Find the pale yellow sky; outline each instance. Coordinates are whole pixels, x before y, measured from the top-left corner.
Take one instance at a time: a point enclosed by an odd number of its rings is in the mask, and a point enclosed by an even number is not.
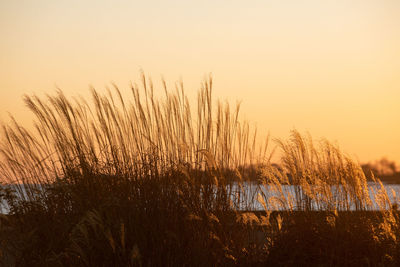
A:
[[[400,161],[400,0],[325,1],[315,0],[296,1],[217,1],[150,1],[53,1],[49,0],[13,1],[0,0],[0,119],[7,122],[7,111],[26,123],[31,120],[21,99],[24,93],[52,93],[57,85],[70,95],[87,94],[89,84],[101,89],[113,81],[127,91],[130,80],[138,80],[140,68],[157,81],[162,74],[171,85],[182,77],[189,95],[194,96],[204,75],[211,72],[215,79],[215,96],[233,101],[242,99],[242,113],[246,119],[256,122],[260,131],[269,132],[275,137],[287,137],[291,128],[309,132],[316,138],[324,137],[338,142],[343,149],[363,161],[373,160],[385,156]]]

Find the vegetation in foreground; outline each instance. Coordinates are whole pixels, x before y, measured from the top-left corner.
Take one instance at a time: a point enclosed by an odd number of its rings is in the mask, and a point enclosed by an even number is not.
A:
[[[295,266],[400,265],[400,229],[398,208],[391,203],[383,186],[372,174],[370,178],[381,185],[373,196],[381,209],[373,211],[366,175],[360,166],[327,141],[314,144],[312,139],[293,130],[291,140],[275,140],[282,152],[279,166],[270,163],[268,151],[268,138],[264,144],[257,144],[255,132],[251,130],[248,124],[238,119],[239,105],[232,110],[228,104],[214,103],[211,97],[212,79],[206,81],[198,95],[197,109],[192,111],[182,86],[171,93],[165,86],[165,98],[154,97],[152,84],[143,76],[143,87],[133,86],[131,102],[123,98],[118,88],[104,96],[92,89],[93,102],[67,99],[61,91],[45,99],[34,96],[25,98],[25,102],[35,116],[35,132],[30,132],[15,121],[10,125],[4,125],[0,145],[0,178],[2,183],[1,196],[9,208],[9,214],[0,216],[0,261],[5,266],[212,266],[246,265]],[[260,193],[251,196],[242,186],[248,175],[247,166],[260,166],[254,170],[259,178]],[[285,192],[285,183],[298,185],[294,192]],[[264,207],[264,211],[251,211],[256,200]]]

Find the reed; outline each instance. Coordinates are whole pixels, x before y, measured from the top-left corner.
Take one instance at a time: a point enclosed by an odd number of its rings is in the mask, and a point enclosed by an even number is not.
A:
[[[292,210],[326,210],[330,211],[335,210],[370,210],[373,208],[368,189],[367,179],[359,164],[341,152],[339,148],[335,146],[326,140],[322,140],[319,145],[315,145],[311,136],[302,136],[298,131],[293,130],[290,140],[286,141],[280,140],[276,140],[282,151],[281,164],[275,166],[271,165],[265,166],[263,172],[264,180],[261,182],[270,189],[265,191],[274,191],[279,193],[278,201],[281,205],[275,208],[280,208]],[[282,185],[294,185],[294,192],[283,192]]]
[[[171,91],[163,81],[164,96],[157,98],[153,84],[143,73],[141,86],[131,85],[131,97],[125,99],[117,86],[102,94],[92,88],[92,102],[79,98],[67,98],[60,89],[52,97],[24,96],[25,103],[34,115],[34,128],[30,131],[13,119],[10,124],[2,125],[0,148],[0,163],[1,199],[8,205],[9,213],[0,217],[0,258],[3,265],[30,266],[67,266],[238,265],[311,263],[328,265],[347,264],[399,264],[399,216],[381,183],[374,196],[381,209],[373,211],[366,177],[360,166],[327,140],[316,145],[312,138],[293,130],[291,140],[274,140],[282,152],[279,164],[272,164],[269,137],[258,146],[256,131],[239,119],[240,104],[231,109],[230,104],[212,100],[212,78],[204,81],[197,97],[197,106],[192,109],[182,83]],[[246,190],[246,183],[251,183],[249,176],[255,176],[260,190],[252,193]],[[256,200],[264,207],[263,211],[253,211]],[[285,192],[285,185],[296,185],[294,192]],[[320,260],[309,261],[310,256]],[[360,250],[353,249],[355,243]]]

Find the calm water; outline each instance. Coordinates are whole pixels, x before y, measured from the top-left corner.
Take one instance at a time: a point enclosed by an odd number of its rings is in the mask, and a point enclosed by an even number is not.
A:
[[[274,206],[269,204],[273,198],[279,198],[282,196],[271,186],[266,185],[260,186],[255,183],[247,182],[240,188],[236,183],[231,187],[232,195],[231,200],[240,210],[264,210],[263,206],[257,199],[258,194],[261,193],[264,197],[269,209],[275,209],[282,210],[286,208],[280,204]],[[387,193],[391,204],[398,203],[399,205],[400,189],[400,184],[384,184]],[[375,194],[381,187],[377,184],[372,182],[368,182],[369,193],[372,203],[371,210],[378,210],[379,206],[375,199]],[[299,191],[300,187],[295,185],[283,185],[282,190],[284,197],[293,196]],[[0,204],[0,213],[7,214],[9,209],[6,203],[3,200]],[[336,192],[340,191],[341,187],[340,185],[338,186],[331,186],[331,190],[334,200]],[[313,202],[311,204],[314,209],[318,209],[317,203]],[[354,210],[356,209],[355,205],[351,205],[349,210]],[[236,193],[240,191],[240,198]]]
[[[275,206],[270,204],[273,198],[282,198],[282,195],[273,188],[275,187],[268,185],[259,185],[249,182],[244,184],[243,188],[239,191],[243,192],[239,201],[234,197],[232,198],[233,202],[236,199],[236,203],[239,209],[246,210],[264,210],[263,206],[257,199],[258,193],[262,194],[269,209],[285,210],[284,206],[277,201]],[[399,205],[400,189],[400,184],[383,184],[391,204],[398,203]],[[370,208],[372,210],[378,210],[379,206],[375,198],[376,194],[380,189],[380,185],[373,182],[368,182],[369,196],[371,200],[372,204]],[[298,193],[301,188],[296,185],[282,185],[282,192],[284,197],[292,196],[292,197],[296,196],[296,192]],[[343,199],[344,194],[337,194],[344,188],[340,185],[336,186],[331,186],[332,199],[336,199],[337,203],[340,203],[340,195]],[[318,207],[324,207],[323,202],[318,206],[316,202],[312,200],[311,206],[318,211]],[[234,185],[231,191],[238,191],[240,186]],[[354,203],[348,208],[351,210],[357,210]],[[350,196],[346,197],[350,200]],[[338,210],[346,208],[338,208]],[[325,207],[327,206],[325,202]]]

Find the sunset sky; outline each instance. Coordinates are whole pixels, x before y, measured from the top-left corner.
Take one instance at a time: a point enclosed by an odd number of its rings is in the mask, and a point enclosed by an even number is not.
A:
[[[22,95],[36,93],[40,95],[53,92],[57,86],[70,95],[88,95],[89,84],[101,90],[114,81],[124,91],[128,91],[130,81],[139,81],[140,69],[152,77],[157,86],[162,75],[172,87],[176,81],[182,79],[190,96],[194,97],[203,78],[211,72],[213,76],[215,97],[233,102],[241,99],[243,117],[257,125],[260,132],[281,138],[288,137],[290,130],[309,131],[315,139],[325,137],[338,143],[342,149],[362,162],[378,159],[385,156],[400,163],[400,0],[328,1],[315,0],[269,1],[204,0],[200,1],[130,1],[114,0],[80,1],[28,0],[24,1],[0,0],[0,120],[8,122],[8,111],[23,123],[32,121],[22,101]]]

